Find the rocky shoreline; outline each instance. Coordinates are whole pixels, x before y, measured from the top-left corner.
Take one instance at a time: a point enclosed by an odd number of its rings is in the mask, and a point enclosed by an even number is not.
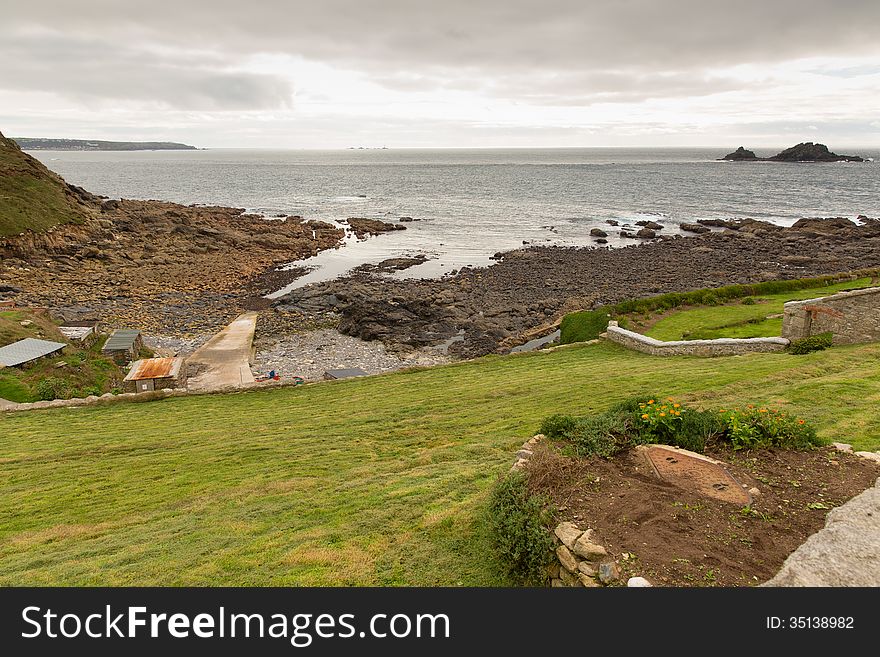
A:
[[[345,227],[295,216],[268,219],[229,207],[186,206],[158,201],[104,200],[81,190],[82,200],[90,206],[94,214],[83,222],[60,225],[42,233],[28,233],[0,239],[0,284],[12,293],[17,304],[48,308],[65,320],[98,317],[108,326],[131,327],[156,335],[186,337],[218,330],[243,310],[260,310],[270,306],[264,295],[295,279],[306,270],[278,268],[341,245],[347,230],[364,237],[404,227],[379,221],[354,219]]]
[[[366,340],[379,340],[394,349],[418,349],[454,339],[448,353],[462,358],[505,351],[553,324],[567,312],[618,302],[624,299],[731,284],[814,276],[880,266],[880,220],[861,218],[861,226],[842,218],[800,220],[791,229],[756,220],[704,222],[724,230],[696,234],[692,237],[668,237],[634,246],[614,249],[595,248],[535,247],[504,253],[499,263],[487,268],[466,268],[440,279],[392,279],[363,273],[298,289],[276,301],[275,308],[280,315],[338,316],[340,332]]]

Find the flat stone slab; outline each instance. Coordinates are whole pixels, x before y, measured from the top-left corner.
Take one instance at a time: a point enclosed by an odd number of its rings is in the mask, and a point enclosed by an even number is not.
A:
[[[730,474],[721,462],[691,451],[665,445],[644,445],[636,448],[643,456],[658,478],[683,489],[692,491],[706,497],[744,506],[751,504],[752,498],[743,485]]]

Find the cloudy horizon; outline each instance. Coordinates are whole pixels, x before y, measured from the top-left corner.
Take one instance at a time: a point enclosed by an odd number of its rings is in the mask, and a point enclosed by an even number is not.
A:
[[[127,140],[173,140],[205,147],[302,148],[390,147],[739,146],[765,148],[819,140],[834,149],[880,146],[880,45],[875,32],[880,20],[880,3],[859,0],[747,2],[630,0],[622,2],[447,0],[442,3],[397,0],[298,2],[259,0],[245,5],[227,0],[155,1],[148,5],[99,0],[75,3],[52,0],[6,8],[0,30],[0,73],[0,129],[6,136]]]

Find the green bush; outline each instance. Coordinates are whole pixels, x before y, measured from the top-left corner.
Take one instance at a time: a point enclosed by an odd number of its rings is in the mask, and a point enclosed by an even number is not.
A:
[[[671,398],[663,400],[658,396],[640,396],[618,403],[606,412],[584,417],[556,415],[548,417],[542,425],[542,432],[549,437],[567,440],[579,456],[595,455],[609,457],[636,444],[655,443],[667,444],[702,453],[712,440],[727,440],[735,449],[779,447],[794,449],[809,449],[822,443],[812,426],[805,421],[770,409],[757,409],[749,405],[744,412],[738,409],[716,411],[687,408]]]
[[[746,297],[741,300],[742,305],[755,305],[756,301],[755,301],[754,297]]]
[[[729,411],[722,410],[719,414],[727,425],[727,438],[735,449],[745,449],[779,447],[802,450],[809,449],[824,443],[816,434],[815,428],[804,420],[773,409],[748,406],[745,410],[736,409]]]
[[[71,397],[72,390],[66,381],[55,377],[46,377],[38,382],[35,387],[35,392],[39,400],[47,401],[57,399],[65,399]]]
[[[630,444],[630,437],[633,433],[629,414],[617,413],[604,413],[578,419],[573,429],[564,436],[573,444],[579,455],[597,455],[605,457],[610,457]]]
[[[509,577],[517,584],[531,586],[541,586],[546,583],[547,571],[552,562],[554,543],[547,527],[554,523],[548,508],[548,502],[545,498],[532,495],[528,489],[524,475],[515,472],[499,480],[492,490],[488,512],[490,530],[503,567]]]
[[[833,335],[830,331],[812,336],[791,341],[787,348],[788,353],[796,355],[800,355],[822,350],[832,347]]]
[[[557,414],[548,417],[543,420],[540,426],[539,432],[550,438],[558,438],[563,436],[573,430],[576,424],[576,420],[572,416]]]
[[[565,316],[560,325],[560,344],[567,344],[597,339],[607,328],[610,317],[607,312],[601,309],[571,313]]]

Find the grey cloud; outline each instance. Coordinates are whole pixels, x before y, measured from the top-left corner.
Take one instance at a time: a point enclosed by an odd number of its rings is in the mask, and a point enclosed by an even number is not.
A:
[[[160,45],[174,49],[199,48],[233,58],[261,52],[288,53],[360,70],[391,89],[409,91],[439,88],[484,89],[490,93],[520,97],[527,102],[566,104],[637,100],[646,97],[712,93],[713,82],[728,90],[731,81],[708,80],[708,69],[743,63],[777,62],[801,57],[877,53],[876,25],[880,24],[880,4],[874,0],[624,0],[251,0],[153,0],[149,3],[121,3],[115,0],[44,0],[7,7],[0,33],[7,37],[31,29],[63,25],[65,32],[90,42],[107,44],[108,54],[79,88],[91,94],[107,93],[98,80],[100,69],[120,69],[116,48],[129,64],[124,44]],[[140,97],[159,92],[166,102],[183,102],[196,106],[237,108],[250,103],[263,107],[280,102],[286,91],[278,80],[191,67],[141,63],[118,72],[132,81],[123,88]],[[50,63],[35,41],[19,60],[39,60],[25,67],[30,75],[47,72],[46,81],[55,84],[59,76],[47,74]],[[568,85],[541,84],[548,71],[570,81]],[[621,89],[622,77],[613,71],[625,71],[640,88]],[[657,74],[671,71],[678,77],[669,84],[655,84]],[[163,85],[151,80],[155,76],[167,77]],[[692,84],[684,80],[688,74],[698,78]],[[529,91],[531,83],[542,89]]]
[[[876,26],[880,21],[880,4],[873,0],[686,0],[442,0],[255,0],[245,3],[235,0],[158,0],[135,4],[106,0],[72,3],[67,0],[46,0],[19,4],[4,12],[6,25],[63,24],[65,29],[105,38],[132,37],[167,43],[198,43],[211,48],[287,52],[323,59],[338,59],[366,66],[415,70],[426,67],[466,66],[485,70],[562,68],[571,69],[639,65],[663,70],[777,60],[819,55],[877,51]]]
[[[0,88],[51,92],[89,102],[93,99],[144,101],[177,109],[200,110],[237,110],[272,109],[289,105],[293,91],[287,79],[264,74],[227,70],[231,61],[213,54],[182,52],[158,52],[115,42],[111,45],[100,41],[48,33],[26,35],[12,35],[0,40],[0,61],[13,63],[0,68]]]

